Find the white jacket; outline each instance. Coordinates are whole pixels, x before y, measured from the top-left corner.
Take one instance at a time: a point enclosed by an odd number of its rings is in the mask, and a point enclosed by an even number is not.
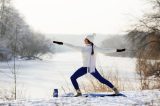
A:
[[[87,72],[91,72],[89,73],[95,72],[96,62],[96,52],[109,53],[117,52],[116,51],[116,49],[102,48],[98,47],[94,45],[94,55],[91,55],[92,50],[92,46],[91,45],[87,45],[83,47],[79,46],[71,45],[73,44],[63,43],[65,45],[74,49],[81,51],[83,59],[83,67],[88,67],[87,70]]]

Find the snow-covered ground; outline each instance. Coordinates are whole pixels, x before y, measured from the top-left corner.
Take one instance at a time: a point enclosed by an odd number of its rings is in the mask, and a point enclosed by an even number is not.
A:
[[[41,99],[23,100],[0,102],[0,106],[160,106],[160,91],[158,90],[148,90],[144,91],[141,91],[121,92],[127,96],[128,97],[62,97],[47,99]]]
[[[48,98],[52,96],[53,90],[53,89],[57,88],[62,91],[59,92],[64,94],[63,90],[61,89],[62,87],[67,88],[66,90],[68,93],[70,89],[73,90],[73,87],[70,80],[70,76],[80,67],[82,66],[82,62],[81,55],[79,52],[68,52],[66,53],[62,53],[56,54],[50,57],[46,56],[45,56],[43,61],[37,60],[28,60],[30,61],[18,60],[16,62],[16,70],[18,71],[17,78],[18,90],[24,94],[22,95],[26,97],[24,98]],[[135,68],[135,59],[126,58],[114,57],[105,56],[101,54],[98,54],[97,59],[97,67],[99,70],[101,66],[102,68],[106,74],[110,72],[118,72],[119,76],[123,77],[123,81],[125,81],[125,85],[126,85],[126,81],[130,81],[134,83],[135,83],[135,75],[136,77]],[[1,62],[0,65],[0,88],[8,89],[13,87],[13,76],[11,73],[11,67],[13,67],[13,62]],[[77,80],[80,82],[85,79],[85,76]]]
[[[128,96],[127,98],[121,97],[115,97],[111,98],[107,97],[101,98],[87,98],[81,97],[81,99],[75,98],[69,99],[71,98],[63,98],[61,97],[52,99],[53,89],[58,88],[59,90],[59,95],[64,94],[62,87],[65,88],[66,93],[74,90],[72,85],[70,81],[70,77],[75,71],[77,69],[82,66],[82,61],[80,52],[69,52],[65,53],[61,53],[50,56],[47,55],[43,57],[44,59],[43,61],[37,60],[27,60],[29,61],[21,60],[16,60],[16,70],[18,71],[17,75],[18,99],[21,99],[22,96],[26,100],[22,100],[6,102],[1,103],[7,106],[10,102],[14,106],[14,104],[20,106],[22,105],[27,106],[33,105],[34,106],[44,106],[48,105],[52,106],[57,105],[55,106],[72,105],[85,105],[89,106],[114,105],[122,106],[120,105],[133,105],[137,103],[139,105],[152,102],[157,102],[160,94],[158,90],[152,91],[145,91],[141,92],[136,91],[130,92],[125,91],[124,93]],[[118,73],[118,77],[121,77],[121,82],[124,86],[124,90],[138,90],[139,86],[138,79],[137,75],[135,71],[135,63],[136,59],[116,57],[112,57],[101,55],[103,54],[98,54],[97,63],[97,67],[100,71],[101,67],[105,73],[108,74],[112,72],[114,73]],[[11,73],[11,67],[13,67],[13,61],[9,62],[0,62],[0,90],[1,94],[6,94],[5,90],[9,90],[13,88],[13,76]],[[85,76],[77,80],[80,82],[85,81]],[[129,85],[132,89],[126,89]],[[88,77],[91,75],[85,75]]]

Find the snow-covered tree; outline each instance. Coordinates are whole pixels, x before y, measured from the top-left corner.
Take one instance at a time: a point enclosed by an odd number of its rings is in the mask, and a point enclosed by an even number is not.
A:
[[[15,51],[17,55],[28,56],[36,56],[40,54],[43,54],[47,52],[50,52],[50,49],[47,42],[49,41],[44,37],[44,35],[33,31],[27,24],[19,13],[11,4],[11,0],[0,0],[0,13],[1,11],[0,18],[0,47],[7,48],[13,51],[14,53]],[[15,44],[16,46],[16,51],[15,48]]]

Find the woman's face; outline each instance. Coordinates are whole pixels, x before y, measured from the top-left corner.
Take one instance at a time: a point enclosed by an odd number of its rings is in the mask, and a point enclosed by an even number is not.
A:
[[[89,42],[87,38],[85,38],[84,41],[85,44],[89,44]]]

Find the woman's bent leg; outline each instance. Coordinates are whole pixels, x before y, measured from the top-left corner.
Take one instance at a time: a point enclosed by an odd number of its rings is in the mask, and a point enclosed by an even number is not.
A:
[[[78,69],[71,77],[72,78],[70,78],[73,85],[76,90],[79,90],[79,84],[78,86],[77,78],[78,78],[86,74],[87,72],[87,68],[86,67],[82,67]]]

